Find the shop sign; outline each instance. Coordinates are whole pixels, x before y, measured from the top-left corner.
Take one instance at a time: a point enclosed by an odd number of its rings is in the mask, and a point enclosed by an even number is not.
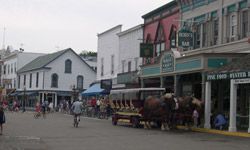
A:
[[[174,58],[172,53],[166,53],[163,57],[161,63],[161,67],[162,69],[161,68],[162,73],[165,73],[174,71]]]
[[[192,47],[193,45],[193,32],[185,28],[184,28],[180,30],[178,34],[178,43],[179,47],[186,48]]]
[[[149,43],[141,43],[140,46],[140,57],[148,58],[153,57],[153,44]]]
[[[243,84],[250,83],[250,78],[246,78],[244,79],[235,79],[234,82],[236,84]]]
[[[207,80],[216,80],[231,79],[239,79],[246,78],[250,78],[250,72],[235,72],[231,73],[226,73],[212,74],[208,74],[207,76]]]

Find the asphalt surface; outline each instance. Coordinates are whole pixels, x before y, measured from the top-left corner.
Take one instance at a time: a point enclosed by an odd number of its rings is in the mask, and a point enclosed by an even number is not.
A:
[[[250,150],[250,138],[243,138],[233,137],[203,133],[199,133],[183,131],[161,131],[157,129],[152,130],[140,129],[135,129],[125,125],[112,126],[110,120],[102,120],[82,117],[79,128],[73,128],[73,117],[71,116],[58,113],[48,114],[46,119],[41,118],[37,119],[33,119],[33,113],[29,112],[24,113],[6,113],[7,118],[7,122],[4,127],[4,134],[0,138],[0,150]]]

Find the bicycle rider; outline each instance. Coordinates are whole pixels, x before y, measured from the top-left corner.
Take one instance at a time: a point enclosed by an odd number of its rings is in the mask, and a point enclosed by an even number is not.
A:
[[[82,104],[79,100],[78,98],[72,105],[71,109],[73,113],[74,117],[74,119],[77,118],[79,123],[80,121],[80,117],[82,109]]]

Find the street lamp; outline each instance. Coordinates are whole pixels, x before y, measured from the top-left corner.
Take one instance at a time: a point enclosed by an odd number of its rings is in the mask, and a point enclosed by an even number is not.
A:
[[[26,95],[26,87],[24,86],[23,99],[23,104],[22,102],[23,108],[23,112],[27,111],[25,109]]]

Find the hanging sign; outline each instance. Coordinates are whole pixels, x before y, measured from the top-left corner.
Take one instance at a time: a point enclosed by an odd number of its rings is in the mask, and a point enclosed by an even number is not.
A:
[[[161,67],[162,69],[161,68],[162,73],[165,73],[174,71],[174,57],[172,53],[165,53],[167,54],[163,55],[161,62]]]
[[[141,43],[140,46],[140,57],[148,58],[153,57],[153,44],[149,43]]]
[[[178,33],[178,43],[179,47],[186,48],[192,47],[193,45],[193,32],[185,28],[182,28]]]

